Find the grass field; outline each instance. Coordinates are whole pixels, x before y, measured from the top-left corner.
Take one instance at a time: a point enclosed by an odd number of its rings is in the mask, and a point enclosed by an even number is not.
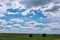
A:
[[[29,37],[29,34],[0,34],[0,40],[60,40],[60,34],[47,34],[47,37],[42,37],[42,34],[33,34],[33,37]]]

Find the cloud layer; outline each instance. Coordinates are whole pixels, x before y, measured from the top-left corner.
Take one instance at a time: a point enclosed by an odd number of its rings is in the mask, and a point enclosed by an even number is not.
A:
[[[24,5],[24,6],[29,8],[34,7],[43,6],[47,4],[48,4],[54,0],[21,0],[20,3],[20,4]]]
[[[35,33],[39,34],[43,33],[54,34],[60,34],[60,0],[0,0],[0,33],[33,33],[37,34]]]

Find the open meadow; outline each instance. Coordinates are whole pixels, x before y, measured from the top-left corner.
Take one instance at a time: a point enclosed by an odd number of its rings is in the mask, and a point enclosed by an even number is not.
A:
[[[60,34],[47,34],[46,37],[43,37],[42,34],[33,34],[33,36],[31,37],[29,37],[29,34],[0,34],[0,40],[60,40]]]

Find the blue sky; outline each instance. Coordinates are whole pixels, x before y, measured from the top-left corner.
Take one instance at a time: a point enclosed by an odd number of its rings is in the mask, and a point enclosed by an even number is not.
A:
[[[50,34],[60,34],[60,7],[59,4],[60,6],[60,1],[58,0],[44,0],[46,1],[42,0],[0,0],[0,33],[26,33],[39,34],[45,33]]]

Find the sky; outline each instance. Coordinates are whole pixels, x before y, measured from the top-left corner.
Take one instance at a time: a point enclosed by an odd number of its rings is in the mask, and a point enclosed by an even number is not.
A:
[[[60,34],[60,0],[0,0],[0,33],[21,33],[25,34],[26,33],[31,34],[29,33],[36,34],[41,34],[45,33],[50,34]]]

